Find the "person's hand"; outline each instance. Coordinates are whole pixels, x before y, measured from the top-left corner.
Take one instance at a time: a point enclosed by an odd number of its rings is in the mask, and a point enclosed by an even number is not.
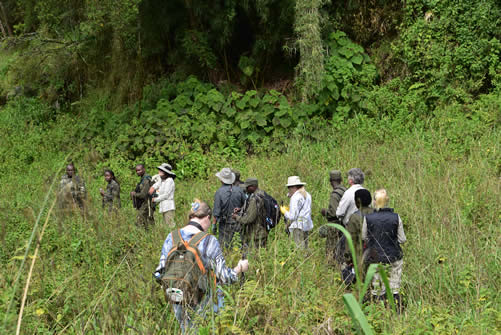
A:
[[[100,193],[103,197],[104,195],[105,194],[103,189],[101,187],[100,189]]]
[[[237,275],[248,270],[249,265],[248,260],[244,259],[246,260],[239,260],[238,264],[237,265],[234,269],[234,270],[237,274]]]
[[[237,217],[238,216],[237,213],[233,213],[232,215],[232,219],[235,220]]]
[[[326,216],[327,210],[328,209],[322,208],[321,210],[321,214],[322,216]]]
[[[153,197],[155,198],[152,198],[152,202],[156,202],[157,197]]]
[[[136,194],[135,190],[134,192],[133,190],[130,194],[131,196],[135,196]]]
[[[234,208],[233,213],[236,213],[240,211],[240,208]]]

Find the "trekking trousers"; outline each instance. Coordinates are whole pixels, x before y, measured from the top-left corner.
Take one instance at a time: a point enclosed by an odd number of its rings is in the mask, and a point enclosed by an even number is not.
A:
[[[390,264],[389,277],[389,284],[392,294],[398,294],[400,286],[403,264],[403,260],[398,260]],[[380,296],[386,293],[386,289],[380,275],[378,270],[374,275],[372,282],[372,288],[371,292],[373,296],[374,295]]]
[[[222,248],[228,248],[230,245],[232,241],[233,237],[236,232],[240,232],[240,224],[233,222],[228,223],[224,222],[220,222],[219,225],[219,236],[218,240]]]

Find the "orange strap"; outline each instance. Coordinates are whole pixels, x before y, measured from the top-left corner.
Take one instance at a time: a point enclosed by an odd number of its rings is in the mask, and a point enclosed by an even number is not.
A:
[[[177,230],[180,242],[181,240],[185,246],[187,250],[191,251],[195,256],[195,259],[199,268],[205,276],[206,270],[199,256],[199,251],[191,246],[190,247],[190,243],[194,237],[199,234],[195,234],[189,241],[184,241],[181,235],[180,229]],[[176,250],[177,250],[177,243],[174,247],[174,235],[172,232],[173,247],[169,252],[167,256],[168,258],[172,252]],[[194,245],[195,247],[209,234],[205,234],[204,236],[197,241]]]

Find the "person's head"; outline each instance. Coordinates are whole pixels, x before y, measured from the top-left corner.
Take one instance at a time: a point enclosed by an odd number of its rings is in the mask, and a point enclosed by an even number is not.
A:
[[[75,168],[73,164],[71,163],[66,166],[66,173],[68,177],[72,178],[75,172]]]
[[[239,171],[234,169],[231,169],[231,171],[235,176],[235,180],[233,184],[239,185],[241,182],[240,177],[241,175]]]
[[[232,172],[230,168],[223,168],[222,170],[215,174],[215,175],[221,182],[222,183],[228,185],[232,185],[235,181],[236,177],[234,173]]]
[[[111,180],[116,180],[115,177],[114,172],[111,170],[108,169],[104,171],[104,176],[107,183],[111,182]]]
[[[137,175],[141,177],[145,174],[145,168],[144,164],[138,164],[137,166],[136,164],[135,170]]]
[[[189,220],[199,223],[202,227],[205,232],[209,228],[211,223],[210,221],[212,213],[211,209],[207,203],[199,200],[200,199],[194,199],[194,201],[191,205],[190,211],[188,215]]]
[[[366,207],[370,206],[371,202],[371,196],[370,192],[366,189],[360,189],[356,191],[354,195],[355,203],[358,209],[361,209],[362,207]]]
[[[172,170],[172,166],[170,164],[166,163],[162,163],[161,165],[157,167],[159,172],[160,177],[163,179],[167,179],[168,177],[175,178],[176,175],[175,174]]]
[[[359,168],[353,168],[348,171],[348,182],[350,185],[359,184],[363,184],[364,182],[364,176],[365,178],[363,171]]]
[[[387,206],[389,199],[389,197],[385,189],[378,189],[377,191],[376,189],[374,196],[375,208],[378,209],[384,208]]]
[[[244,188],[248,194],[251,194],[255,192],[258,188],[258,180],[255,178],[247,178],[243,184]]]
[[[291,196],[297,191],[303,188],[306,183],[302,182],[298,176],[291,176],[289,177],[288,178],[287,185],[286,185],[288,189],[289,190],[288,195]]]
[[[333,188],[341,184],[342,180],[342,178],[341,171],[337,170],[332,170],[329,172],[330,182]]]

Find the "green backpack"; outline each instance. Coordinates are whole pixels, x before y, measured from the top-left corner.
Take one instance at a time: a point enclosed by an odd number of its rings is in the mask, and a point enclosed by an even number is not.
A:
[[[172,232],[173,247],[168,254],[165,265],[165,270],[161,279],[162,288],[163,288],[167,302],[179,304],[180,303],[192,306],[198,304],[206,291],[208,286],[207,271],[202,262],[197,245],[209,234],[204,232],[200,232],[196,234],[188,241],[184,241],[179,230]]]

